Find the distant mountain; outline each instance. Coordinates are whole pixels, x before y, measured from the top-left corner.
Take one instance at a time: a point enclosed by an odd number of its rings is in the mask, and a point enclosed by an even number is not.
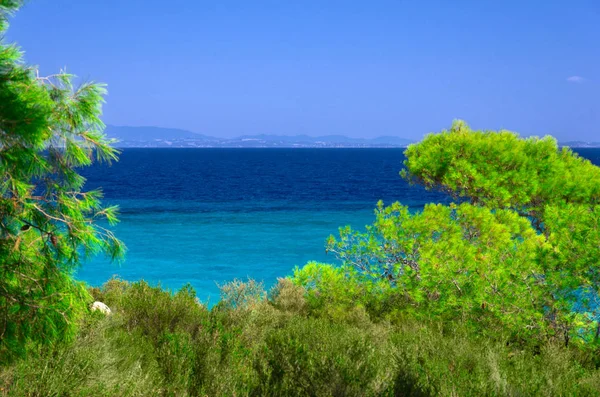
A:
[[[314,147],[357,147],[405,147],[415,141],[395,136],[385,136],[374,138],[353,138],[342,135],[330,135],[313,137],[306,135],[297,135],[293,136],[266,134],[244,135],[233,138],[220,138],[196,133],[180,129],[153,127],[109,126],[104,130],[108,136],[118,140],[117,147],[238,147],[274,147],[291,148]],[[600,148],[600,142],[569,141],[560,143],[561,146],[567,146],[575,148]]]
[[[159,140],[172,140],[191,139],[206,140],[208,137],[188,131],[179,129],[175,129],[155,127],[142,127],[120,126],[116,126],[108,125],[105,131],[108,137],[118,139],[124,142],[145,142]]]
[[[107,126],[106,132],[109,137],[119,140],[116,146],[121,147],[281,147],[285,148],[306,147],[404,147],[413,142],[403,138],[391,136],[380,137],[371,139],[361,138],[352,138],[341,135],[332,135],[313,137],[306,135],[289,136],[260,134],[256,135],[245,135],[234,138],[220,138],[199,134],[184,130],[155,127],[141,127]]]

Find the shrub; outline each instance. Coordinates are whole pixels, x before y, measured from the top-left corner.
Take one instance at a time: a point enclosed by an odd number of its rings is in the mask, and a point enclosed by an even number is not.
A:
[[[545,341],[537,345],[513,343],[506,332],[485,336],[474,334],[467,324],[414,317],[409,310],[390,311],[387,315],[390,321],[372,321],[363,308],[369,305],[369,294],[353,306],[343,291],[329,291],[328,296],[346,297],[328,301],[333,313],[347,313],[334,320],[329,311],[297,310],[303,288],[282,279],[270,293],[271,301],[262,300],[248,309],[217,306],[210,310],[198,305],[189,287],[172,294],[143,282],[129,283],[112,280],[97,291],[116,308],[112,316],[92,315],[85,318],[74,342],[51,346],[0,371],[0,395],[64,396],[229,395],[243,396],[276,395],[341,395],[597,395],[600,390],[600,362],[596,353]],[[353,320],[354,313],[362,313],[361,321]]]
[[[200,331],[207,318],[208,312],[206,308],[198,303],[193,288],[189,285],[184,286],[180,290],[173,294],[158,287],[152,287],[143,281],[130,284],[122,296],[118,307],[122,311],[121,315],[128,330],[138,330],[151,339],[157,347],[164,333],[173,333],[181,331],[194,335]]]
[[[299,315],[303,315],[307,314],[306,290],[300,285],[294,284],[292,280],[288,278],[279,278],[277,283],[270,292],[269,298],[275,308],[281,311]]]
[[[392,358],[387,349],[385,341],[376,339],[370,332],[356,328],[333,323],[324,319],[310,319],[294,318],[284,328],[271,330],[268,334],[264,345],[255,365],[261,382],[259,390],[262,394],[288,396],[314,395],[319,396],[351,396],[380,395],[385,392],[391,376]]]
[[[251,308],[265,298],[266,294],[262,283],[251,279],[245,282],[236,279],[228,283],[219,286],[221,297],[219,304],[219,306],[233,309],[247,309]]]

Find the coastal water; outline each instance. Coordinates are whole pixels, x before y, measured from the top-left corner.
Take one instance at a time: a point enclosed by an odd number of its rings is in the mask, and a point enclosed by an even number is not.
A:
[[[102,257],[96,257],[84,264],[78,272],[77,277],[93,285],[100,285],[114,275],[127,280],[144,280],[176,290],[188,281],[195,288],[200,299],[214,301],[218,299],[218,284],[249,277],[265,282],[267,288],[279,277],[290,275],[295,266],[301,266],[311,260],[334,262],[335,258],[325,253],[324,242],[328,235],[337,233],[338,227],[346,225],[361,228],[373,221],[373,210],[378,200],[388,203],[398,201],[417,210],[428,202],[444,202],[448,200],[444,195],[408,185],[399,176],[403,160],[402,149],[126,149],[112,166],[94,166],[83,171],[88,180],[86,189],[102,187],[106,204],[118,204],[121,209],[121,221],[113,230],[129,249],[124,263],[115,264]],[[600,165],[600,149],[580,149],[580,154]]]

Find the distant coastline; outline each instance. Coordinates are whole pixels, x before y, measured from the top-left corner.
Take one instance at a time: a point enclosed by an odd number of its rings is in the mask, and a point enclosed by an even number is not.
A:
[[[206,149],[299,149],[297,150],[306,149],[406,149],[408,145],[349,145],[341,144],[337,145],[333,144],[319,145],[305,145],[301,144],[295,145],[261,145],[215,145],[191,144],[179,142],[171,142],[163,144],[160,142],[153,143],[123,142],[119,142],[113,145],[116,149]]]
[[[115,146],[121,148],[403,148],[414,142],[412,140],[393,136],[386,136],[374,138],[352,138],[341,135],[332,135],[313,137],[305,135],[290,136],[261,134],[257,135],[247,135],[231,138],[221,138],[199,134],[184,130],[153,127],[126,127],[108,126],[106,130],[107,136],[118,140]]]
[[[155,127],[144,127],[112,126],[108,125],[106,131],[107,136],[118,141],[115,146],[119,148],[300,148],[405,148],[416,141],[396,136],[385,136],[374,138],[353,138],[341,135],[332,135],[312,137],[307,135],[299,135],[291,136],[262,134],[254,135],[244,135],[232,138],[220,138],[196,133],[184,130]],[[600,142],[569,141],[567,142],[559,142],[560,146],[568,146],[574,148],[600,148]]]

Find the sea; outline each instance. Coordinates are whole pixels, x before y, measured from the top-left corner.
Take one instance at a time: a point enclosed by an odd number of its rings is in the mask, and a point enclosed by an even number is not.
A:
[[[92,285],[100,285],[113,277],[131,281],[142,280],[174,291],[189,283],[193,286],[200,300],[209,304],[219,300],[219,286],[235,279],[244,280],[250,278],[263,282],[267,290],[280,277],[291,275],[296,267],[301,267],[309,261],[336,263],[336,258],[325,251],[325,241],[329,235],[338,235],[338,228],[348,225],[360,230],[374,221],[374,208],[380,199],[386,204],[398,201],[416,211],[431,202],[450,203],[450,198],[444,194],[409,185],[399,175],[404,162],[403,149],[320,149],[237,149],[215,148],[181,149],[177,148],[157,149],[130,148],[122,151],[119,161],[109,165],[95,165],[82,171],[87,180],[86,189],[102,188],[104,195],[104,204],[120,206],[120,223],[112,229],[128,248],[125,260],[115,264],[102,255],[89,259],[77,270],[76,277]],[[600,149],[576,149],[580,155],[600,166]]]

